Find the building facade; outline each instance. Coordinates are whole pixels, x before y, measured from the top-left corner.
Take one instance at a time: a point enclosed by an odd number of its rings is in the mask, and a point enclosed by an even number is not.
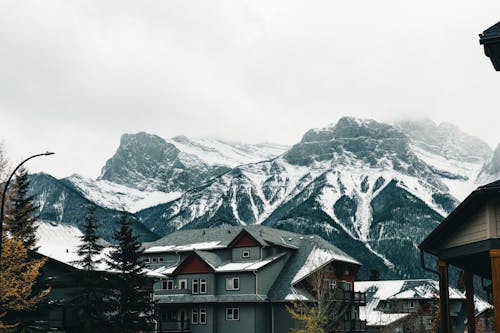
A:
[[[144,259],[150,269],[166,276],[155,282],[153,295],[157,305],[158,332],[222,333],[227,332],[250,333],[284,333],[301,324],[292,319],[286,308],[294,302],[314,302],[311,279],[316,272],[324,272],[320,288],[330,289],[342,311],[331,314],[335,324],[331,332],[364,332],[364,322],[359,319],[359,306],[364,304],[364,294],[354,291],[354,282],[360,263],[318,236],[306,236],[262,226],[224,227],[181,231],[175,232],[153,243],[145,244]]]

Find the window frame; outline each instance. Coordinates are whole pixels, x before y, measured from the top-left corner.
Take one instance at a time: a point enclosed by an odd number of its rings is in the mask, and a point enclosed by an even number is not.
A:
[[[207,294],[207,279],[200,279],[199,282],[199,294]]]
[[[199,312],[197,308],[193,308],[191,312],[191,324],[196,325],[194,324],[199,324]],[[194,319],[196,318],[196,320]],[[195,316],[196,314],[196,317]]]
[[[162,282],[161,289],[164,290],[174,290],[175,282],[173,279],[162,279],[161,282]]]
[[[226,309],[226,321],[239,321],[240,319],[240,308],[238,307],[229,307],[227,308]],[[235,313],[237,314],[235,317]],[[238,318],[235,318],[236,317]]]
[[[164,257],[162,256],[160,257],[158,257],[158,262],[161,263],[159,262],[164,262]]]
[[[229,277],[231,278],[226,278],[226,290],[240,290],[240,278],[238,277]],[[234,282],[237,281],[237,288],[234,287]],[[229,281],[231,281],[231,288],[229,282]]]
[[[199,294],[199,279],[192,279],[191,288],[192,295],[193,294]],[[195,289],[195,285],[196,287],[196,292]]]
[[[203,325],[207,324],[207,309],[205,308],[200,308],[199,311],[199,319],[198,323]],[[203,319],[205,320],[202,320]]]
[[[144,260],[145,263],[147,264],[151,263],[151,258],[149,257],[145,257]]]
[[[188,280],[186,279],[179,279],[178,282],[178,289],[180,290],[184,290],[188,289]],[[182,288],[181,285],[184,284],[185,288]]]
[[[242,253],[242,258],[250,258],[250,250],[243,250]]]
[[[414,309],[415,307],[415,301],[413,300],[409,300],[409,308]]]

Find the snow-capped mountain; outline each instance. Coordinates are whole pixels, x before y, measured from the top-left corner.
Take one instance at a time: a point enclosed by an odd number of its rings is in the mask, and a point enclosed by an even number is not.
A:
[[[47,174],[39,173],[30,175],[30,195],[34,195],[35,203],[39,208],[39,216],[41,219],[58,222],[63,222],[79,226],[83,226],[88,205],[93,205],[96,209],[95,214],[100,226],[98,232],[101,237],[111,242],[116,225],[121,213],[120,211],[101,207],[95,203],[89,200],[73,187],[73,183],[65,179],[59,180]],[[134,215],[128,213],[128,217],[132,223],[132,228],[142,241],[151,241],[157,239],[158,236],[145,227]]]
[[[210,227],[223,224],[263,224],[298,232],[318,234],[364,263],[360,276],[367,276],[369,269],[377,268],[384,277],[423,277],[416,246],[478,183],[500,175],[500,148],[494,154],[487,144],[449,124],[436,124],[430,121],[408,121],[391,124],[345,117],[333,125],[307,131],[300,142],[289,148],[272,144],[252,145],[232,143],[217,139],[196,139],[179,136],[166,140],[148,133],[124,134],[115,155],[107,161],[98,180],[94,181],[76,175],[57,181],[80,198],[108,208],[124,208],[134,213],[145,226],[160,236],[181,228]],[[54,199],[51,208],[42,214],[43,218],[61,220],[59,199],[66,194],[49,192]],[[66,203],[64,211],[76,212],[72,204]],[[39,190],[38,196],[42,202],[46,193]],[[110,220],[114,212],[100,217]]]
[[[316,233],[330,240],[347,252],[365,263],[365,270],[375,267],[386,276],[421,276],[421,272],[416,245],[459,203],[451,193],[459,193],[460,186],[470,187],[488,155],[487,145],[479,141],[464,147],[450,147],[438,149],[432,142],[439,142],[443,133],[442,127],[429,123],[425,140],[422,135],[415,134],[421,141],[416,141],[406,134],[402,125],[391,125],[369,120],[342,118],[336,125],[308,131],[301,141],[282,155],[272,160],[239,166],[190,190],[171,202],[138,212],[138,216],[152,230],[161,235],[182,228],[206,227],[223,224],[248,224],[261,223],[295,231]],[[458,144],[465,135],[454,129],[450,145]],[[460,161],[464,154],[468,156],[466,164]]]
[[[169,140],[165,140],[158,136],[141,132],[136,134],[124,134],[121,139],[119,148],[113,157],[107,161],[98,180],[105,180],[143,191],[182,192],[194,187],[211,178],[220,175],[237,165],[255,162],[272,158],[284,152],[287,147],[275,144],[259,144],[255,145],[232,143],[220,140],[203,138],[191,139],[184,136],[177,136]]]

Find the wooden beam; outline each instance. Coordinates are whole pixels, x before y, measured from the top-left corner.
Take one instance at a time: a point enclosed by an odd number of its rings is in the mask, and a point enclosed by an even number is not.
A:
[[[448,268],[448,264],[442,260],[438,260],[439,284],[439,288],[440,320],[440,333],[451,333],[450,317],[449,308],[449,287]]]
[[[468,332],[472,333],[476,332],[475,312],[474,301],[474,296],[473,277],[473,273],[468,271],[464,271],[464,276],[466,292],[466,300],[467,322],[467,328]]]
[[[491,267],[492,279],[492,284],[494,307],[494,313],[496,332],[500,332],[500,249],[491,249],[490,252]]]

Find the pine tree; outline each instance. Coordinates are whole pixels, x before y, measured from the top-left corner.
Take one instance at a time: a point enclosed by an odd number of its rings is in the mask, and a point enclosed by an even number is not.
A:
[[[123,211],[118,222],[120,228],[115,232],[114,239],[117,244],[109,254],[107,262],[111,269],[116,272],[113,278],[113,288],[116,294],[113,300],[115,310],[111,320],[114,332],[133,332],[150,329],[152,324],[153,316],[153,303],[151,300],[149,291],[144,289],[147,284],[147,278],[144,273],[145,265],[141,259],[142,252],[141,245],[137,237],[132,234],[131,223],[127,218],[126,212]]]
[[[84,234],[80,237],[81,243],[78,248],[77,253],[80,259],[73,262],[81,268],[77,273],[78,274],[79,288],[72,294],[73,298],[71,302],[79,308],[79,326],[74,328],[73,331],[84,332],[103,332],[107,330],[107,319],[110,309],[107,308],[108,302],[102,301],[111,296],[107,288],[105,276],[103,272],[97,271],[98,266],[103,260],[98,258],[103,249],[102,245],[98,243],[99,239],[97,232],[97,226],[95,215],[95,206],[89,205],[88,210],[83,227]]]
[[[34,310],[43,298],[50,292],[49,288],[39,292],[34,292],[34,287],[39,276],[41,270],[47,259],[29,259],[28,250],[20,240],[9,238],[4,235],[2,240],[3,246],[0,262],[0,331],[6,330],[17,325],[15,321],[15,314],[21,312]]]
[[[28,196],[29,185],[30,185],[28,173],[25,168],[21,168],[16,178],[12,189],[9,191],[10,199],[7,203],[5,218],[5,228],[14,239],[17,239],[22,241],[25,247],[31,250],[36,250],[36,233],[37,227],[35,223],[37,219],[37,211],[38,207],[34,204],[34,197],[29,195]]]

